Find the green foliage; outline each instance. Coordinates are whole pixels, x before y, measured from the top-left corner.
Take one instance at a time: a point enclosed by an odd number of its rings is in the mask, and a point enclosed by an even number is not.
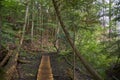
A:
[[[49,26],[51,28],[56,29],[57,28],[57,24],[51,23],[45,23],[44,26]]]
[[[8,45],[5,43],[12,42],[14,43],[15,41],[15,37],[17,33],[17,31],[14,31],[11,26],[6,23],[5,22],[2,28],[2,37],[3,41],[2,39],[2,45],[4,46]]]
[[[0,0],[0,11],[3,6],[3,1],[5,0]]]
[[[103,52],[105,45],[103,44],[101,44],[102,31],[102,27],[100,26],[98,14],[100,8],[98,4],[95,4],[96,0],[78,0],[70,1],[66,0],[62,2],[62,6],[60,6],[61,10],[62,20],[64,21],[65,25],[67,25],[66,29],[69,30],[70,35],[73,36],[74,36],[73,33],[76,33],[75,38],[76,41],[75,42],[82,55],[91,63],[96,70],[98,70],[101,75],[105,77],[105,72],[106,68],[110,65],[110,63],[114,62],[117,59],[114,57],[108,58],[109,54],[108,53],[110,52],[105,51]],[[65,55],[69,53],[69,51],[61,51],[62,55]],[[62,40],[66,40],[65,37],[61,37],[64,39]],[[67,48],[67,49],[71,49],[68,46],[69,46],[68,44]],[[63,34],[62,36],[64,36]],[[68,42],[64,42],[66,43]]]
[[[104,46],[99,40],[99,36],[101,35],[101,29],[98,28],[97,30],[90,32],[92,31],[81,31],[79,32],[80,34],[78,37],[80,36],[80,40],[77,40],[76,43],[79,49],[82,54],[91,64],[91,66],[92,64],[94,68],[97,69],[100,74],[104,77],[105,77],[105,71],[108,67],[109,66],[111,65],[109,64],[113,62],[117,59],[114,57],[108,58],[109,55],[107,51],[103,52]]]
[[[114,9],[114,13],[115,17],[114,20],[116,21],[120,21],[120,14],[119,16],[120,10],[120,1],[119,0],[115,2],[116,6],[115,4],[113,11]]]
[[[107,43],[103,44],[102,45],[101,38],[103,31],[101,28],[98,13],[101,5],[103,7],[104,5],[100,3],[95,0],[58,0],[59,4],[60,9],[59,9],[61,13],[62,19],[67,26],[66,28],[69,32],[72,40],[76,39],[75,40],[75,43],[83,56],[87,59],[94,68],[103,76],[105,76],[105,72],[106,68],[111,64],[109,63],[115,62],[116,58],[120,53],[119,54],[120,51],[118,46],[120,42],[118,41],[120,40],[111,42],[111,44],[106,46]],[[25,11],[26,3],[27,5],[26,1],[23,0],[22,3],[18,0],[0,0],[0,13],[3,18],[2,23],[2,45],[6,46],[8,42],[19,43],[19,39],[15,37],[18,33],[21,35],[24,22]],[[27,25],[28,32],[24,32],[28,34],[26,35],[25,33],[24,40],[31,40],[30,30],[31,26],[32,16],[33,11],[35,13],[35,18],[34,22],[35,26],[34,30],[35,34],[33,41],[39,40],[40,35],[41,33],[39,32],[44,32],[46,28],[51,28],[56,30],[59,26],[60,27],[57,19],[56,18],[56,17],[53,6],[50,0],[34,0],[30,0],[29,12],[28,17],[29,15],[29,25]],[[68,41],[66,41],[66,38],[63,32],[62,33],[61,29],[59,34],[55,34],[60,41],[59,44],[62,45],[62,51],[59,53],[63,56],[68,56],[72,51],[69,44],[68,45]],[[118,4],[116,9],[115,10],[115,15],[118,15],[120,7],[119,9],[119,6],[120,4]],[[24,57],[28,55],[27,54],[25,51],[21,51],[21,53],[20,55]],[[55,51],[55,48],[51,47],[48,47],[48,51]],[[31,9],[34,5],[31,4],[35,1],[36,1],[35,4],[35,10]],[[120,20],[118,18],[114,18],[118,21]],[[54,40],[50,39],[48,40],[52,41]],[[73,56],[69,58],[69,59],[74,57]],[[69,60],[72,61],[73,59]],[[10,20],[8,19],[9,17],[10,19]],[[38,23],[37,21],[38,18]],[[113,36],[115,35],[114,33]],[[78,63],[80,62],[79,60]],[[0,77],[1,79],[1,75]]]
[[[60,54],[61,55],[65,56],[69,54],[71,52],[70,48],[69,50],[65,50],[67,51],[63,50],[61,51]]]

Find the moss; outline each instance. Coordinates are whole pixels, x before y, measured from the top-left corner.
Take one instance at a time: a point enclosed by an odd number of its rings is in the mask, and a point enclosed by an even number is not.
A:
[[[5,75],[4,77],[5,73],[3,68],[0,68],[0,80],[5,80]]]

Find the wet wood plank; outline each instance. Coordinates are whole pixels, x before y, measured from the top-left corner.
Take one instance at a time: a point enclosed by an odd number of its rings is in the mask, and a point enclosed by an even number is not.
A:
[[[53,80],[53,76],[50,62],[50,57],[46,55],[45,55],[43,56],[42,57],[41,62],[39,68],[37,76],[37,80]]]

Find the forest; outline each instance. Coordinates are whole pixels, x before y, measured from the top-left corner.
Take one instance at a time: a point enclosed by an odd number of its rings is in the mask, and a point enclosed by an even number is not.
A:
[[[0,0],[0,80],[120,80],[120,0]]]

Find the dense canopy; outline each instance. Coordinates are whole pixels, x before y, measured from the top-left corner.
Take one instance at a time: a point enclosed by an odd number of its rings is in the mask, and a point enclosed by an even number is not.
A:
[[[119,80],[120,76],[119,72],[120,72],[120,0],[0,0],[0,76],[1,80],[35,80],[37,75],[41,76],[38,70],[41,61],[42,64],[41,56],[46,55],[50,57],[50,61],[48,60],[49,64],[51,64],[52,71],[54,80],[86,80],[90,79],[99,80]],[[35,70],[31,71],[31,69],[32,68]],[[41,79],[36,79],[39,80]]]

